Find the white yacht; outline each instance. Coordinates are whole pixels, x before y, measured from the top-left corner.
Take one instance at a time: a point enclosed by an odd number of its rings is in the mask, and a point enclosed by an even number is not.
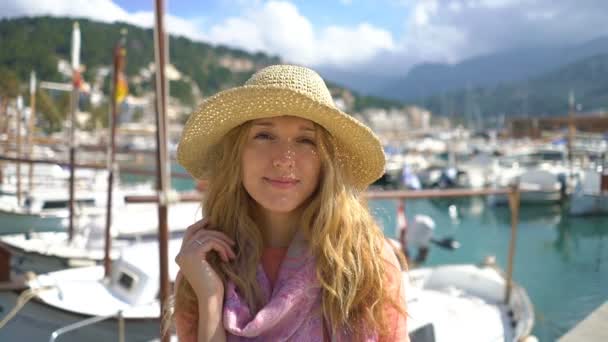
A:
[[[158,241],[135,244],[123,250],[120,258],[113,262],[111,276],[104,279],[104,268],[100,266],[80,267],[38,275],[27,282],[27,287],[36,293],[35,298],[23,306],[21,310],[0,330],[0,340],[8,340],[18,335],[22,341],[47,341],[53,333],[63,327],[89,319],[108,317],[97,323],[85,326],[61,336],[60,341],[113,341],[118,339],[119,324],[118,313],[124,318],[126,337],[125,341],[149,341],[159,336],[160,319],[159,290],[159,264]],[[169,271],[170,279],[175,279],[179,267],[173,262],[181,244],[181,238],[169,240]],[[17,303],[19,291],[1,290],[0,295],[0,304],[5,308],[3,316]]]
[[[479,265],[468,264],[416,267],[403,271],[408,314],[408,330],[411,342],[477,341],[482,342],[498,341],[507,342],[531,342],[537,339],[531,334],[534,323],[534,309],[526,290],[513,282],[508,302],[506,298],[507,278],[496,265],[494,257],[488,257]],[[402,251],[401,243],[393,239],[388,239],[395,251]]]
[[[0,234],[19,234],[35,232],[43,232],[66,231],[68,226],[69,214],[69,195],[65,188],[52,190],[48,189],[37,191],[31,194],[25,196],[22,203],[17,203],[17,198],[14,196],[4,196],[0,201]],[[77,216],[84,210],[105,207],[107,202],[107,191],[105,190],[92,191],[80,190],[75,193],[74,200],[75,216]],[[121,195],[118,193],[114,195],[113,203],[114,207],[118,207],[124,204]]]
[[[564,199],[570,194],[576,183],[578,168],[569,167],[565,151],[557,148],[540,148],[528,153],[504,157],[498,160],[493,166],[492,186],[496,188],[506,188],[517,182],[521,191],[521,203],[549,204],[557,203]],[[508,203],[507,195],[492,195],[488,197],[488,202],[493,205],[499,205]]]
[[[79,216],[73,238],[70,240],[67,232],[38,232],[26,234],[13,234],[0,237],[0,247],[9,252],[11,256],[11,268],[19,274],[29,271],[44,273],[72,267],[100,264],[105,258],[105,209],[90,209]],[[113,218],[111,230],[113,251],[111,251],[111,258],[115,258],[118,254],[117,250],[137,242],[156,238],[158,230],[158,212],[156,203],[129,203],[113,212]],[[203,217],[199,202],[178,202],[170,205],[168,212],[168,224],[169,232],[175,236],[181,236],[187,227]]]
[[[476,341],[482,342],[499,341],[510,342],[537,341],[531,334],[534,322],[534,310],[525,290],[514,283],[509,301],[505,302],[506,279],[494,265],[443,265],[439,266],[419,268],[404,272],[404,278],[409,284],[407,288],[408,326],[411,342]]]
[[[25,192],[28,188],[27,183],[23,184],[21,200],[14,194],[0,196],[0,234],[6,234],[25,233],[41,231],[64,231],[68,225],[69,209],[69,189],[67,181],[69,176],[64,174],[59,177],[50,174],[49,182],[42,185],[36,184],[31,192]],[[74,200],[75,210],[80,211],[89,208],[105,208],[107,201],[107,171],[103,170],[98,171],[79,169],[75,175],[75,186]],[[117,186],[113,199],[114,206],[119,207],[124,204],[121,191]]]
[[[570,202],[569,213],[572,215],[604,215],[608,214],[608,163],[604,162],[603,165],[599,165],[594,168],[585,171],[581,181],[576,187]]]

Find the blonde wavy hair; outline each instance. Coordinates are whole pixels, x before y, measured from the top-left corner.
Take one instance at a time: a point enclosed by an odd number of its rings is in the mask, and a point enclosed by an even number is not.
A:
[[[361,192],[348,185],[337,158],[331,135],[316,123],[317,143],[321,164],[320,184],[304,206],[299,224],[317,261],[316,272],[322,288],[322,307],[324,316],[331,324],[333,331],[345,329],[358,337],[372,330],[382,337],[389,333],[384,316],[387,304],[405,315],[404,303],[387,289],[387,275],[398,270],[388,269],[390,265],[383,257],[386,247],[384,235],[371,216]],[[256,280],[256,272],[263,248],[262,235],[253,215],[254,201],[248,194],[242,184],[242,174],[241,157],[251,124],[248,122],[231,130],[214,149],[209,158],[207,165],[213,165],[208,176],[209,186],[203,205],[205,215],[213,229],[223,232],[236,242],[234,249],[237,256],[232,263],[222,262],[214,252],[208,260],[224,281],[231,280],[247,301],[251,312],[257,312],[263,306],[261,289]],[[180,282],[175,292],[174,311],[186,310],[190,312],[198,312],[197,298],[186,280]],[[171,324],[170,315],[165,315],[165,323]]]

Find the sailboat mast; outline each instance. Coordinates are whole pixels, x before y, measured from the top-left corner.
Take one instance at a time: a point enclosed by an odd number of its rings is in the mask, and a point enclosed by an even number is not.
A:
[[[166,114],[168,93],[167,80],[165,76],[165,67],[168,62],[167,45],[167,38],[165,34],[164,21],[164,0],[155,0],[155,28],[154,32],[156,76],[156,108],[157,114],[156,118],[157,128],[157,181],[158,197],[159,247],[160,269],[160,290],[161,318],[165,310],[165,306],[169,295],[168,245],[168,228],[167,224],[170,178],[169,179],[170,165],[168,164],[167,147],[167,121]],[[160,337],[163,342],[169,342],[169,336],[165,335]]]
[[[125,49],[126,31],[122,29],[120,41],[116,44],[113,53],[113,82],[111,104],[110,131],[110,145],[107,152],[108,154],[107,168],[108,172],[108,188],[106,206],[106,220],[105,239],[104,264],[105,276],[110,278],[111,272],[111,260],[110,255],[112,243],[111,233],[113,201],[114,179],[118,169],[116,161],[116,134],[118,114],[118,103],[119,81],[123,74],[126,51]]]
[[[36,113],[36,90],[37,84],[36,75],[33,70],[30,75],[30,114],[28,120],[27,138],[28,150],[28,158],[33,159],[33,137],[35,121]],[[34,163],[29,163],[28,174],[28,190],[31,194],[33,190],[33,175]]]
[[[71,52],[72,62],[72,88],[71,105],[69,125],[69,152],[70,166],[69,201],[69,228],[68,232],[70,242],[73,238],[74,234],[74,223],[75,171],[75,151],[76,147],[75,138],[75,115],[78,103],[80,80],[80,58],[81,36],[78,22],[75,22],[73,26],[72,37],[72,48]]]
[[[575,101],[574,92],[570,90],[569,99],[568,122],[568,137],[567,144],[568,154],[570,173],[570,182],[574,176],[573,163],[573,148],[575,133],[574,115],[575,105]]]

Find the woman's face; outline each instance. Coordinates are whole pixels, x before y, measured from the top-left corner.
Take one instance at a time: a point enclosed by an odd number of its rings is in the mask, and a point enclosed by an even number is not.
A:
[[[291,213],[302,205],[314,192],[319,182],[321,163],[317,150],[318,142],[318,133],[312,121],[292,116],[282,116],[278,117],[253,120],[242,154],[243,184],[246,190],[262,209],[270,213]]]

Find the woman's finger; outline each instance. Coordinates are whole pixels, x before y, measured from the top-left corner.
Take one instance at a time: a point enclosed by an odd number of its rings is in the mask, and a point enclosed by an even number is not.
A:
[[[196,259],[206,259],[207,253],[212,250],[215,250],[222,259],[227,262],[236,257],[229,245],[224,241],[211,236],[205,236],[200,239],[195,239],[189,243],[183,244],[182,248],[174,260],[181,268],[183,259],[186,255],[195,254],[197,255]]]
[[[190,237],[189,241],[193,241],[195,239],[199,239],[199,240],[208,236],[211,237],[217,238],[225,242],[229,245],[231,246],[235,244],[234,240],[228,237],[225,233],[217,231],[208,230],[204,229],[206,230],[200,230],[196,232]]]
[[[194,247],[197,254],[202,259],[206,259],[209,252],[214,251],[217,253],[224,262],[229,262],[230,259],[227,252],[225,245],[221,241],[217,240],[208,240],[203,242],[199,245],[194,241],[195,245]]]
[[[206,243],[212,241],[217,243],[221,245],[226,252],[227,252],[226,255],[231,258],[231,259],[236,257],[236,256],[230,245],[225,241],[216,237],[208,235],[204,235],[199,239],[194,238],[192,242],[196,245],[204,246]]]

